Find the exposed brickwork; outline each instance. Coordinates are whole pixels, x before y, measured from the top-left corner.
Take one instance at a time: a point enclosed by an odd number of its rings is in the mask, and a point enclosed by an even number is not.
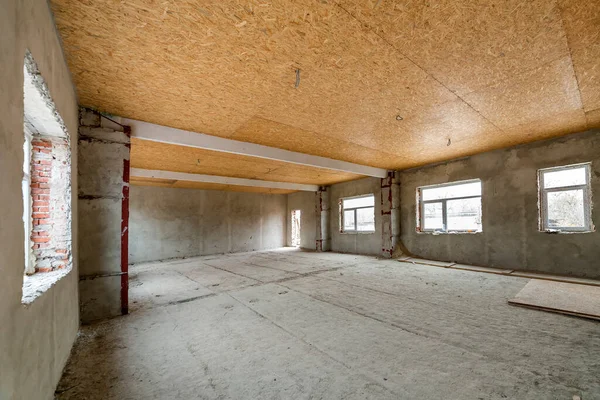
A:
[[[35,258],[35,272],[48,272],[67,267],[70,261],[70,240],[64,240],[64,230],[70,231],[68,215],[65,219],[65,208],[70,208],[70,204],[66,206],[59,199],[64,196],[64,184],[54,188],[53,181],[53,172],[68,167],[67,163],[58,156],[62,153],[68,154],[68,144],[66,139],[34,137],[32,141],[31,182],[32,210],[32,230],[31,239],[33,254]],[[67,187],[70,193],[70,183]],[[58,178],[64,179],[64,175]]]

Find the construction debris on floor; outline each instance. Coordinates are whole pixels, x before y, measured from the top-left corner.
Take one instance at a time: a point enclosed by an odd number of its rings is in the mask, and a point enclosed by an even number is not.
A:
[[[598,320],[600,320],[600,287],[561,282],[532,279],[513,299],[509,300],[510,304],[534,308],[541,310],[554,312]]]

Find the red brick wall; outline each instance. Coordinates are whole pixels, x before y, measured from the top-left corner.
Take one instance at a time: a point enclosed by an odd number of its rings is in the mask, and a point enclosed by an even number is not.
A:
[[[53,225],[57,222],[54,208],[51,199],[53,162],[58,162],[53,155],[53,142],[49,139],[34,137],[32,143],[31,184],[32,208],[32,217],[33,223],[31,239],[35,258],[35,272],[47,272],[66,267],[69,261],[69,250],[55,242],[52,237]]]

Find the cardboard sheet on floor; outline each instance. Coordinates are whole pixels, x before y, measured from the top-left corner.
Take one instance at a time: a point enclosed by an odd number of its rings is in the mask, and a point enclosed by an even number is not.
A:
[[[509,300],[509,304],[528,307],[546,311],[554,312],[572,315],[591,319],[600,320],[600,287],[562,282],[532,279],[525,286],[513,299]]]

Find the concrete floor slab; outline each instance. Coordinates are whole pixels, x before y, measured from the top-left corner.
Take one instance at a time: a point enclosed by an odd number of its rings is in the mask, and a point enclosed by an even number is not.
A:
[[[208,259],[189,259],[182,263],[158,263],[136,276],[146,291],[148,307],[136,308],[131,315],[84,327],[57,391],[57,399],[394,399],[414,398],[477,399],[521,399],[600,398],[600,323],[510,306],[505,302],[521,290],[529,279],[424,266],[370,257],[285,250]],[[314,271],[329,260],[338,270]],[[245,264],[249,260],[268,263],[268,267]],[[166,298],[157,303],[153,287]],[[187,298],[197,292],[207,295]],[[306,264],[306,260],[314,260],[315,265]]]

